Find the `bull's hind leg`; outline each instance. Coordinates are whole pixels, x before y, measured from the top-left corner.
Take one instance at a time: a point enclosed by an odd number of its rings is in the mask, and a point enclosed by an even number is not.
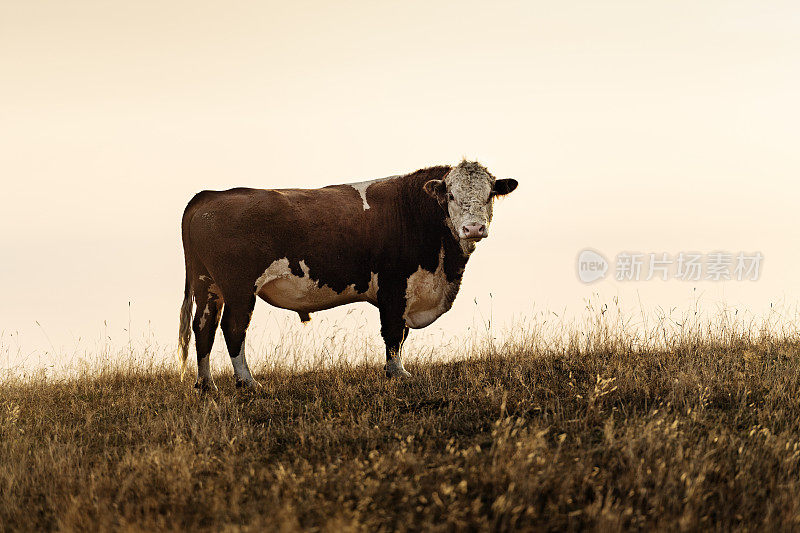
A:
[[[245,338],[255,304],[255,295],[250,295],[240,298],[226,298],[222,319],[222,330],[234,369],[237,387],[255,388],[259,385],[252,376],[245,357]]]
[[[195,387],[203,391],[216,390],[210,367],[210,356],[219,322],[222,302],[218,295],[206,287],[195,294],[197,309],[192,325],[196,343],[198,375]]]

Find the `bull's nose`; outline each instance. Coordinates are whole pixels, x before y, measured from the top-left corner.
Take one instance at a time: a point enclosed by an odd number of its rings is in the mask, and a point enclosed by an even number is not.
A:
[[[470,224],[462,226],[463,239],[480,239],[484,238],[488,236],[488,232],[486,226],[483,224]]]

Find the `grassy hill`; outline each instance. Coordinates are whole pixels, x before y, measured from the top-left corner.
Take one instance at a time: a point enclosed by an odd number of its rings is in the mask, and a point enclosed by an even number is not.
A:
[[[299,373],[273,370],[256,375],[264,387],[255,393],[234,390],[231,375],[218,376],[219,394],[202,398],[173,371],[156,368],[107,370],[68,380],[12,380],[0,385],[0,530],[189,529],[319,529],[323,530],[484,529],[751,529],[800,529],[800,345],[787,338],[748,340],[743,337],[721,341],[684,341],[659,350],[609,343],[584,350],[573,346],[551,351],[511,345],[459,362],[407,364],[414,377],[402,382],[384,380],[378,365],[347,365]]]

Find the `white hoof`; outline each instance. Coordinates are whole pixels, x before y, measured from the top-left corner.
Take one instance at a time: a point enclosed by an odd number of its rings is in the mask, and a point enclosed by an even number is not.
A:
[[[402,362],[399,358],[391,358],[386,364],[384,368],[385,372],[387,378],[391,378],[395,377],[400,378],[408,378],[412,375],[403,367]]]

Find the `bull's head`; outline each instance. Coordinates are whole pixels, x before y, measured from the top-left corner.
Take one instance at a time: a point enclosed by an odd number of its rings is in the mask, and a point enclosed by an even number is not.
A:
[[[424,188],[427,193],[438,201],[447,213],[446,222],[454,237],[459,243],[464,253],[469,256],[475,248],[475,243],[488,236],[488,230],[492,217],[493,201],[495,197],[510,194],[519,184],[515,179],[497,179],[489,173],[487,169],[477,162],[464,161],[455,167],[441,180],[431,180],[425,183]]]

